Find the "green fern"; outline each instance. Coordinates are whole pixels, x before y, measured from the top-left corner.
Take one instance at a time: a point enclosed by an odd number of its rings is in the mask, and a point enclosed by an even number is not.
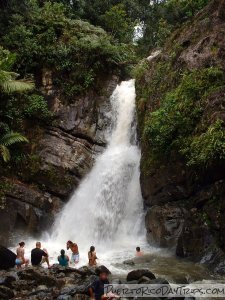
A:
[[[11,157],[10,152],[8,148],[8,147],[17,143],[28,142],[28,139],[19,133],[18,132],[14,132],[10,131],[12,132],[8,132],[1,137],[0,138],[0,155],[5,162],[7,162],[9,161]]]
[[[0,87],[2,91],[6,93],[17,92],[21,92],[33,89],[34,87],[34,83],[31,81],[23,80],[19,80],[15,79],[19,76],[17,73],[0,70]]]

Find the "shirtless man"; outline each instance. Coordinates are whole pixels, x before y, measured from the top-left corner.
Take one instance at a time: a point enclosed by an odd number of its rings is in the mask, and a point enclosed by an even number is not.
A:
[[[17,246],[16,253],[17,255],[15,263],[17,267],[17,268],[21,268],[22,264],[23,265],[27,266],[29,264],[29,260],[24,258],[25,252],[24,248],[25,244],[24,242],[20,242],[18,248]]]
[[[71,262],[77,264],[79,263],[79,253],[78,246],[77,244],[72,242],[73,241],[68,241],[67,244],[67,250],[70,249],[72,251]]]
[[[145,254],[141,251],[140,247],[136,247],[136,257],[139,257],[144,255]]]

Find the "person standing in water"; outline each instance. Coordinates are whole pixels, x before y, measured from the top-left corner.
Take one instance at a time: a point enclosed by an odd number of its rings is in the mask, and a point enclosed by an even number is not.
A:
[[[95,250],[95,248],[96,247],[92,246],[90,247],[90,251],[88,252],[89,266],[93,266],[97,265],[97,261],[96,263],[97,258]]]
[[[62,254],[59,256],[58,257],[58,261],[60,266],[68,267],[66,266],[68,266],[69,258],[66,254],[65,256],[65,251],[63,248],[60,253]]]
[[[17,257],[16,258],[15,263],[18,269],[19,267],[20,269],[23,264],[26,266],[29,264],[29,260],[27,259],[25,259],[25,252],[24,248],[25,246],[25,242],[20,242],[19,245],[16,250]]]
[[[49,257],[49,256],[48,252],[46,248],[43,248],[43,250],[47,255],[48,256],[44,256],[43,255],[41,264],[46,263],[47,263],[48,267],[49,268],[50,268]]]
[[[142,253],[140,247],[138,247],[140,246],[136,247],[136,257],[139,257],[144,255],[143,251]]]
[[[67,250],[71,249],[70,250],[72,251],[71,262],[72,263],[78,264],[79,262],[79,254],[78,245],[69,240],[67,243]]]

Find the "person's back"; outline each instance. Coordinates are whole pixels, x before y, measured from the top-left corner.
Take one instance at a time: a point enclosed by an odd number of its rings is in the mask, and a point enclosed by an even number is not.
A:
[[[67,267],[68,265],[69,258],[66,254],[65,256],[65,252],[62,248],[61,253],[61,254],[62,255],[58,256],[58,260],[61,267],[62,266]]]
[[[65,256],[64,257],[60,256],[59,256],[58,260],[61,267],[62,266],[67,267],[68,265],[68,261]]]
[[[17,259],[19,259],[23,260],[24,258],[24,250],[20,245],[16,250],[17,255]]]
[[[136,247],[136,256],[139,257],[144,255],[145,254],[141,251],[140,247]]]
[[[22,268],[20,267],[24,264],[27,266],[29,264],[29,260],[27,259],[25,259],[25,249],[24,251],[25,242],[20,242],[18,248],[16,250],[17,257],[16,258],[15,263],[17,267],[18,268]]]
[[[41,263],[43,255],[44,257],[48,257],[48,254],[41,249],[40,250],[41,246],[41,245],[38,241],[36,244],[36,248],[34,248],[31,252],[31,262],[33,266],[39,266]]]

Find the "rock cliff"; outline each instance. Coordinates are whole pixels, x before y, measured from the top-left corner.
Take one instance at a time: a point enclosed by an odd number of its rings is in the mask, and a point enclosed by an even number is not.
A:
[[[51,126],[45,126],[38,134],[34,152],[37,158],[34,166],[29,166],[28,171],[23,173],[22,176],[2,176],[1,181],[4,186],[4,194],[1,198],[0,213],[1,222],[0,233],[0,244],[9,245],[12,238],[19,235],[34,234],[38,235],[50,225],[53,223],[54,214],[62,207],[63,202],[67,200],[72,192],[92,166],[95,158],[95,155],[105,147],[106,141],[105,133],[109,124],[110,96],[118,82],[118,77],[111,75],[102,80],[101,87],[97,91],[91,90],[84,95],[76,98],[73,102],[67,103],[61,96],[60,91],[53,84],[53,76],[50,70],[43,70],[41,81],[41,91],[48,101],[50,109],[54,114],[54,121]]]
[[[215,270],[220,273],[224,273],[224,257],[225,246],[224,242],[225,184],[225,161],[221,149],[224,149],[224,121],[225,85],[223,80],[217,85],[215,77],[208,80],[209,73],[213,71],[220,72],[223,79],[225,72],[225,1],[214,0],[190,22],[178,29],[168,41],[164,49],[156,52],[147,59],[142,61],[136,72],[136,80],[139,133],[142,148],[141,183],[144,202],[147,210],[146,225],[149,239],[153,240],[157,245],[165,247],[174,247],[178,256],[185,257],[208,263]],[[216,122],[222,124],[219,131],[214,130]],[[216,155],[219,150],[220,155]]]

